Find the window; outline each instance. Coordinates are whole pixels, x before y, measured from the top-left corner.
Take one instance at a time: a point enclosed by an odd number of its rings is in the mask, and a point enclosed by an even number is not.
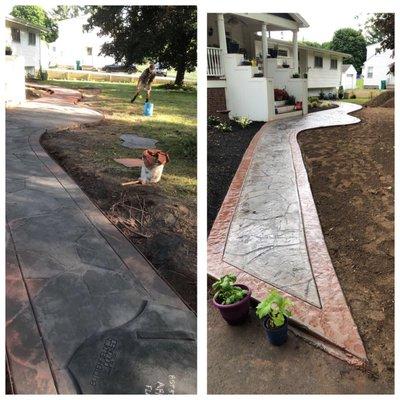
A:
[[[11,31],[12,41],[20,43],[21,41],[20,34],[20,30],[16,28],[11,28]]]
[[[288,55],[288,51],[286,50],[278,49],[278,51],[277,55],[280,56],[287,57]]]
[[[337,67],[337,59],[331,59],[330,62],[330,67],[331,69],[335,69],[336,71]]]
[[[92,47],[88,47],[86,48],[87,50],[87,55],[90,56],[92,55]]]
[[[314,63],[314,67],[317,68],[323,68],[323,57],[319,56],[315,56]]]
[[[36,44],[36,34],[31,32],[29,32],[29,42],[28,40],[29,45],[35,46]]]
[[[367,74],[367,78],[373,78],[373,68],[371,65],[369,68],[368,66]]]

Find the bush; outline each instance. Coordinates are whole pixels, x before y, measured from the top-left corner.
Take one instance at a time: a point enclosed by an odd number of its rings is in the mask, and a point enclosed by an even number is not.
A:
[[[289,105],[294,105],[296,104],[296,100],[294,96],[289,96],[286,102],[288,106]]]
[[[289,96],[285,89],[274,89],[274,97],[275,101],[280,101],[287,100]]]
[[[247,117],[244,116],[240,117],[235,117],[234,120],[239,126],[243,129],[250,125],[253,122]]]
[[[300,78],[300,74],[296,73],[292,75],[292,78]]]
[[[356,96],[353,92],[350,96],[350,99],[356,99]]]
[[[5,49],[5,55],[12,55],[12,50],[11,46],[6,46]]]
[[[344,95],[344,91],[343,86],[340,86],[338,91],[338,95],[339,99],[342,99]]]
[[[324,100],[325,99],[325,95],[323,91],[322,90],[319,94],[319,98],[320,100]]]
[[[231,132],[232,130],[232,128],[230,124],[226,122],[220,122],[219,124],[215,126],[216,129],[221,132]]]
[[[42,81],[47,81],[48,79],[48,73],[47,71],[43,71],[42,68],[40,68],[38,73],[37,78],[38,79]]]
[[[208,118],[207,122],[208,126],[213,127],[214,127],[220,124],[221,122],[221,120],[216,116],[210,115]]]

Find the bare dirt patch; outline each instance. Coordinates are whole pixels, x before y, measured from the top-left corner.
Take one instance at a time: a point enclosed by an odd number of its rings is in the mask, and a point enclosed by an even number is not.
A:
[[[99,126],[89,126],[53,133],[45,133],[42,137],[41,143],[46,150],[64,169],[108,218],[149,260],[158,272],[194,311],[196,311],[197,227],[196,214],[196,202],[191,190],[184,187],[185,177],[181,177],[182,169],[187,162],[188,170],[193,170],[193,161],[179,160],[179,171],[177,158],[172,158],[160,183],[156,185],[144,185],[121,186],[122,182],[130,181],[139,178],[140,168],[127,168],[117,163],[112,159],[124,157],[135,158],[140,157],[143,150],[133,150],[121,147],[119,135],[133,130],[127,121],[112,121],[107,114],[105,120]],[[95,101],[101,90],[82,87],[83,101]],[[175,184],[179,177],[179,185]]]
[[[369,372],[372,378],[393,385],[394,373],[394,167],[394,108],[368,107],[352,114],[361,119],[361,124],[312,130],[300,133],[298,137],[327,246],[335,269],[365,346],[370,363]],[[385,102],[390,98],[386,96],[381,102]]]

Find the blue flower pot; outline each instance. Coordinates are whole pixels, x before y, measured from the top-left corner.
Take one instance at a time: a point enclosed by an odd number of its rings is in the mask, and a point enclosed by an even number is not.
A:
[[[288,321],[286,317],[285,318],[285,323],[281,327],[275,328],[271,328],[268,323],[269,319],[269,317],[268,317],[263,320],[263,325],[265,329],[268,340],[269,339],[270,343],[276,346],[279,346],[283,344],[287,341],[288,333]]]
[[[144,105],[144,116],[152,116],[153,114],[153,103],[147,102],[145,102]]]

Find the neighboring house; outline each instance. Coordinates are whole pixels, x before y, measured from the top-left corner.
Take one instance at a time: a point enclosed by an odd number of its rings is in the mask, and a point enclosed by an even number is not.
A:
[[[40,33],[46,31],[46,30],[38,26],[12,16],[6,16],[5,21],[6,32],[5,45],[11,47],[13,56],[19,56],[24,58],[25,73],[31,75],[35,75],[40,69],[42,57],[42,44],[40,38]]]
[[[321,91],[325,93],[336,92],[341,83],[341,68],[344,58],[350,57],[347,54],[313,47],[298,42],[297,35],[300,28],[305,28],[309,26],[301,15],[293,13],[208,14],[208,40],[207,44],[208,66],[208,114],[217,114],[217,111],[230,110],[230,117],[245,116],[253,120],[267,121],[288,116],[308,114],[308,95],[318,95]],[[274,101],[274,89],[284,89],[301,103],[301,111],[288,107],[284,107]],[[271,38],[270,33],[274,31],[291,31],[293,39],[289,42]],[[250,66],[247,60],[254,60]]]
[[[367,58],[363,65],[362,69],[362,73],[364,80],[364,87],[369,88],[382,88],[382,83],[383,81],[385,86],[394,85],[394,73],[390,73],[390,68],[394,61],[393,52],[392,50],[388,50],[379,52],[380,45],[381,44],[378,43],[367,46]]]
[[[58,27],[59,31],[58,38],[54,43],[49,44],[49,52],[48,57],[50,66],[65,67],[76,67],[77,62],[85,68],[91,68],[100,69],[106,65],[115,63],[114,57],[99,55],[102,45],[110,38],[99,35],[100,28],[95,28],[88,32],[84,31],[83,27],[87,22],[88,16],[81,16],[74,18],[58,21]]]
[[[356,88],[357,76],[357,72],[353,65],[351,64],[345,64],[343,65],[342,65],[341,86],[343,86],[344,91],[345,90],[350,89],[354,89]]]

